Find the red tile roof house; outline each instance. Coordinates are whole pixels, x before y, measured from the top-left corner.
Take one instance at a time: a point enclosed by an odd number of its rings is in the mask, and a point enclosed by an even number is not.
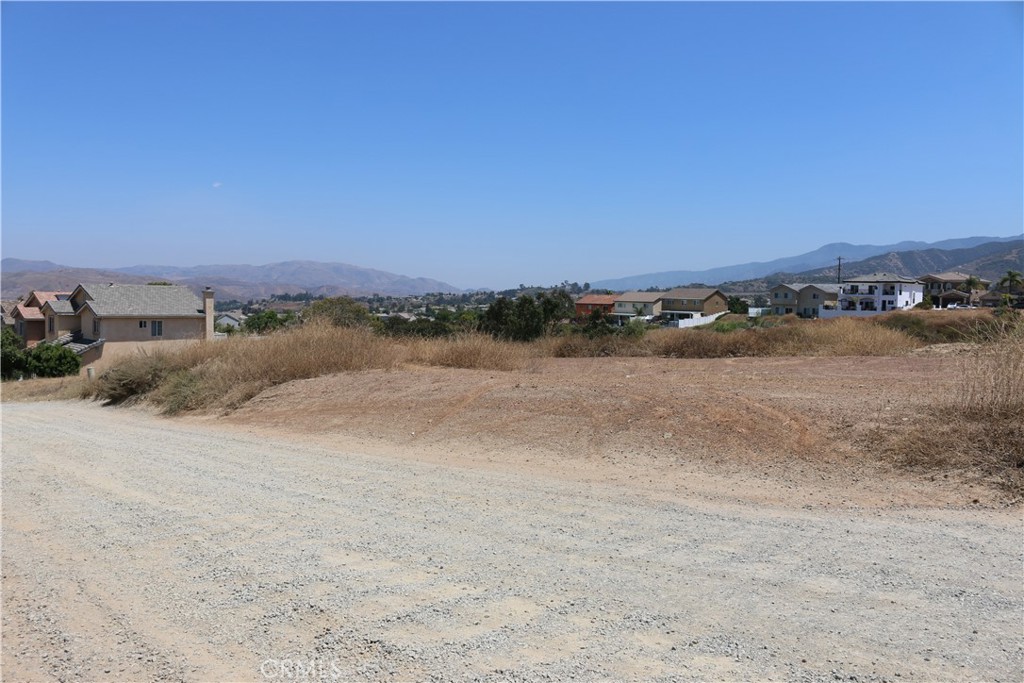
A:
[[[14,323],[14,330],[25,342],[27,347],[33,346],[46,338],[45,318],[41,310],[42,305],[49,301],[70,298],[70,292],[54,292],[32,291],[24,300],[14,307],[11,313]]]
[[[187,288],[173,285],[109,284],[79,284],[66,300],[52,300],[44,303],[41,310],[45,320],[45,342],[68,346],[82,357],[83,373],[90,366],[97,370],[106,369],[116,357],[145,350],[170,347],[214,338],[214,292],[207,287],[201,299]]]
[[[593,310],[600,310],[607,314],[611,314],[614,309],[616,295],[592,294],[587,294],[575,301],[575,311],[577,316],[588,316]]]

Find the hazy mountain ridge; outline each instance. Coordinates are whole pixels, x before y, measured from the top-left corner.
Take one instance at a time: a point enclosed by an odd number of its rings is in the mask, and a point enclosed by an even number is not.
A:
[[[242,265],[211,265],[188,267],[162,266],[136,266],[112,269],[73,268],[46,261],[34,261],[6,258],[1,263],[3,296],[7,298],[22,296],[32,290],[69,290],[81,282],[106,282],[143,283],[166,279],[187,286],[198,292],[208,285],[215,289],[219,300],[237,299],[243,301],[308,291],[316,295],[334,296],[344,294],[359,296],[375,294],[405,296],[436,292],[457,292],[461,290],[441,281],[425,278],[414,278],[346,264],[308,261],[289,261],[262,266]],[[653,286],[668,287],[700,282],[732,292],[764,292],[780,282],[836,282],[835,257],[824,257],[842,250],[844,255],[842,274],[848,276],[884,271],[914,276],[951,270],[958,270],[996,281],[1009,270],[1024,270],[1024,237],[988,238],[973,237],[933,243],[925,249],[890,250],[859,260],[844,254],[881,249],[877,246],[834,243],[805,254],[764,263],[744,264],[705,271],[675,271],[661,275],[691,274],[689,278],[654,284],[609,287],[601,282],[591,283],[594,289],[641,289]],[[753,276],[721,281],[707,275],[714,272],[756,270],[780,262],[798,266],[791,270],[779,269]],[[815,260],[826,260],[826,264],[798,269],[802,265]],[[907,241],[899,245],[928,243]]]
[[[199,291],[208,285],[216,289],[218,299],[236,299],[243,300],[265,298],[273,294],[293,294],[304,291],[331,296],[345,294],[357,296],[375,294],[398,296],[416,295],[431,292],[458,292],[462,290],[447,283],[429,278],[411,277],[346,264],[309,261],[289,261],[258,266],[246,265],[206,265],[187,267],[147,265],[104,269],[67,267],[47,261],[28,261],[6,257],[2,262],[2,287],[6,296],[25,294],[33,289],[66,290],[82,282],[106,282],[143,283],[160,280],[172,281]]]
[[[930,249],[949,250],[969,248],[988,243],[1021,240],[1020,236],[1002,237],[976,236],[944,240],[932,243],[920,241],[905,241],[888,245],[856,245],[843,242],[831,243],[807,253],[763,262],[754,262],[702,270],[684,270],[645,274],[590,282],[593,287],[599,289],[623,290],[672,287],[695,282],[717,285],[722,283],[758,279],[777,273],[802,273],[835,265],[836,257],[843,256],[845,272],[847,261],[852,262],[888,253]]]
[[[969,248],[949,249],[927,249],[890,252],[858,261],[842,263],[842,277],[848,277],[879,272],[887,272],[913,277],[919,277],[929,273],[956,271],[972,274],[995,282],[1009,270],[1024,270],[1024,238],[1010,238],[1016,241],[990,242]],[[725,282],[719,284],[724,291],[737,292],[763,292],[780,283],[806,282],[810,283],[837,282],[837,264],[824,267],[798,272],[776,272],[763,277]]]

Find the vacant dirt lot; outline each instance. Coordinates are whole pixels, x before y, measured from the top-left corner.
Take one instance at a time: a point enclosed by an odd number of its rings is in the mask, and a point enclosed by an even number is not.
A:
[[[949,473],[949,477],[899,471],[865,446],[865,438],[876,425],[906,424],[929,409],[935,397],[953,391],[958,379],[957,356],[967,350],[960,345],[932,347],[907,357],[727,359],[689,360],[651,358],[543,359],[521,372],[427,368],[352,373],[289,383],[269,390],[234,413],[208,418],[220,425],[273,434],[286,434],[298,440],[425,460],[640,487],[646,494],[694,493],[723,500],[731,499],[787,505],[956,505],[999,502],[1001,493],[973,473]]]
[[[546,360],[520,373],[433,369],[356,373],[282,385],[230,415],[170,419],[76,401],[3,404],[3,672],[5,680],[257,681],[332,680],[1020,680],[1024,664],[1021,509],[1004,506],[992,488],[963,474],[944,478],[893,471],[857,444],[870,425],[926,410],[928,391],[949,391],[955,381],[948,359],[933,352],[905,358],[680,361],[661,359]]]

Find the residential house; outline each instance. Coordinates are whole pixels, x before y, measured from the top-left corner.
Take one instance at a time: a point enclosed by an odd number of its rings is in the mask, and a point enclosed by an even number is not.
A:
[[[676,288],[662,294],[661,305],[661,315],[663,319],[671,321],[707,316],[722,313],[728,310],[728,297],[718,289],[712,288]]]
[[[247,317],[240,313],[223,313],[215,317],[215,325],[220,325],[230,327],[239,330]]]
[[[575,311],[577,316],[589,316],[594,310],[599,310],[608,315],[613,314],[615,307],[616,295],[596,294],[586,294],[575,301]]]
[[[645,292],[631,291],[614,297],[614,308],[612,314],[620,324],[627,322],[635,317],[651,317],[660,315],[662,308],[661,298],[665,294],[661,292]]]
[[[997,287],[986,292],[978,297],[979,304],[984,307],[998,307],[1002,305],[1006,302],[1007,293],[1004,288]],[[1024,302],[1024,288],[1014,288],[1009,294],[1009,304],[1018,307]]]
[[[15,325],[15,321],[13,317],[13,312],[14,310],[20,302],[13,300],[2,300],[0,303],[0,315],[2,315],[2,326],[5,328],[11,328],[13,332]]]
[[[151,347],[156,344],[164,345],[214,338],[214,292],[208,288],[201,299],[185,287],[170,285],[81,284],[65,299],[47,300],[40,309],[45,320],[45,341],[65,345],[81,355],[84,366],[118,355]]]
[[[850,278],[844,280],[838,299],[836,311],[820,310],[819,317],[854,316],[867,316],[889,311],[908,309],[921,302],[924,296],[923,285],[915,279],[889,273],[874,273]]]
[[[67,300],[70,296],[70,292],[32,291],[26,298],[15,306],[11,312],[11,316],[15,332],[25,341],[26,347],[31,347],[46,338],[46,320],[41,308],[48,301]]]
[[[820,309],[832,310],[836,307],[841,285],[831,284],[791,283],[778,285],[769,291],[769,299],[772,312],[777,315],[795,314],[803,318],[818,318]]]
[[[919,279],[924,285],[924,293],[931,298],[933,306],[940,308],[947,308],[950,304],[963,305],[971,305],[976,299],[975,292],[966,293],[963,289],[970,275],[959,272],[946,272],[937,274],[928,274]],[[991,285],[991,281],[978,278],[982,291]]]

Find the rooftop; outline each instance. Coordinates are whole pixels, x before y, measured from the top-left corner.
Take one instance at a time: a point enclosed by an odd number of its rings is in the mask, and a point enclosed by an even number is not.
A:
[[[110,284],[80,284],[72,295],[77,295],[79,291],[84,293],[87,305],[99,317],[135,316],[180,317],[200,317],[204,315],[202,300],[189,289],[181,286],[171,285]]]

